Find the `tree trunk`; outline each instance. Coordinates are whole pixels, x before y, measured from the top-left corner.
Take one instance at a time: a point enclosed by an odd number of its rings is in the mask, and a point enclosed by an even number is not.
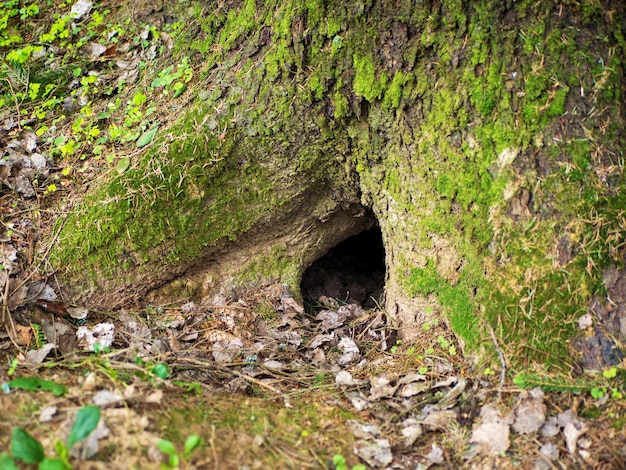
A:
[[[385,252],[385,309],[399,324],[405,342],[424,334],[423,324],[442,317],[463,343],[465,355],[490,361],[496,343],[517,367],[531,362],[566,371],[575,363],[572,345],[582,352],[583,367],[601,367],[619,358],[608,337],[626,338],[626,278],[621,270],[625,252],[623,156],[625,17],[621,1],[590,0],[554,2],[516,1],[305,1],[257,2],[246,0],[207,7],[193,18],[175,49],[200,64],[190,106],[160,142],[140,157],[134,169],[91,192],[67,219],[52,255],[67,289],[89,304],[111,309],[131,302],[144,303],[196,301],[209,302],[218,294],[230,299],[261,291],[278,295],[285,284],[297,296],[304,270],[344,239],[375,226],[380,228]],[[589,342],[578,329],[578,318],[590,312],[596,329],[592,339],[609,342],[608,354],[589,349]]]

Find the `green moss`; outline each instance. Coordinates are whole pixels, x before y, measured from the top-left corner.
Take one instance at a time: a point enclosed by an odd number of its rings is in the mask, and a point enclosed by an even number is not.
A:
[[[312,93],[314,98],[318,100],[321,100],[325,91],[325,87],[322,85],[320,76],[316,73],[310,75],[307,83]]]
[[[355,75],[353,83],[353,90],[356,95],[364,97],[367,101],[372,102],[381,99],[387,87],[387,75],[384,70],[378,74],[374,63],[370,57],[356,53],[353,56],[353,62],[355,71]]]
[[[411,270],[411,274],[407,282],[410,292],[412,296],[424,296],[441,291],[446,287],[447,281],[439,275],[433,262],[430,260],[425,268],[414,268]]]
[[[327,28],[326,33],[327,37],[331,38],[338,34],[341,30],[341,22],[339,18],[337,17],[327,17],[326,20]]]
[[[333,96],[333,100],[332,101],[334,109],[334,119],[341,119],[347,116],[350,112],[349,108],[349,104],[347,99],[343,93],[339,91],[336,91]]]
[[[383,109],[394,109],[398,108],[402,94],[402,90],[406,80],[404,72],[396,72],[389,86],[384,95],[382,105]]]
[[[243,4],[240,9],[236,9],[230,10],[225,23],[219,34],[219,43],[223,46],[225,50],[231,50],[237,41],[255,26],[255,17],[257,13],[256,0],[244,0]]]
[[[299,260],[287,254],[286,247],[280,244],[271,248],[268,253],[258,256],[245,265],[241,267],[239,279],[243,285],[256,284],[260,282],[279,281],[288,285],[297,285],[298,279],[298,274],[300,267]]]
[[[426,296],[434,293],[438,301],[445,309],[453,331],[465,341],[467,347],[471,349],[475,347],[480,338],[478,324],[475,314],[476,305],[469,293],[469,287],[465,279],[455,286],[451,285],[447,280],[439,275],[433,262],[429,261],[425,268],[415,268],[411,269],[409,277],[403,281],[411,296]]]

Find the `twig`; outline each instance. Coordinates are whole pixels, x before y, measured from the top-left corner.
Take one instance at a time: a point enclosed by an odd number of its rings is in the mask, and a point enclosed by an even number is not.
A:
[[[198,361],[191,358],[179,358],[178,361],[185,362],[189,362],[207,367],[207,365],[219,371],[227,374],[231,374],[243,379],[253,384],[257,385],[270,391],[282,397],[283,397],[283,393],[279,390],[266,383],[237,371],[228,368],[214,363],[208,363],[205,361]]]
[[[4,288],[4,291],[2,295],[2,304],[1,308],[2,310],[1,319],[7,333],[11,341],[18,351],[22,351],[16,340],[17,336],[17,332],[15,326],[11,313],[8,306],[10,277],[8,275],[6,281]],[[9,323],[11,328],[9,331]]]
[[[500,360],[501,364],[501,368],[499,389],[503,388],[505,380],[506,370],[506,361],[503,353],[498,344],[497,337],[496,339],[495,333],[491,325],[487,322],[486,322],[495,348]],[[500,390],[498,392],[498,399],[500,398],[501,394]]]
[[[215,438],[215,425],[211,425],[211,434],[209,439],[209,443],[211,451],[213,456],[214,462],[214,466],[215,470],[218,470],[219,466],[218,461],[218,457],[217,450],[216,450],[214,438]]]

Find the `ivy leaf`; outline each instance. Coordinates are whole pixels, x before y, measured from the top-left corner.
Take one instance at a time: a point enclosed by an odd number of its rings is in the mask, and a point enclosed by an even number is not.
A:
[[[11,441],[11,452],[15,458],[29,464],[39,463],[45,458],[43,445],[24,430],[18,427],[13,429]]]
[[[7,384],[14,389],[22,389],[30,391],[44,390],[52,392],[54,396],[60,396],[65,394],[67,390],[65,386],[46,380],[36,377],[23,377],[14,379]]]
[[[139,148],[143,147],[151,143],[153,140],[159,128],[159,126],[157,126],[143,133],[139,138],[136,143],[136,146]]]
[[[101,416],[101,411],[99,407],[93,405],[82,407],[79,411],[78,411],[74,425],[68,438],[67,445],[68,450],[71,449],[74,444],[83,440],[96,428]]]

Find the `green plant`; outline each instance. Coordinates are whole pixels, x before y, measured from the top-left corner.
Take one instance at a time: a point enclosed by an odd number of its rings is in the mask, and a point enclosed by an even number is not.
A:
[[[160,468],[167,469],[173,469],[179,467],[181,460],[188,460],[195,449],[199,447],[202,443],[202,439],[198,435],[192,434],[185,440],[183,453],[181,457],[175,446],[171,441],[161,439],[157,445],[158,449],[163,453],[169,456],[169,460],[167,464],[162,464]]]
[[[69,461],[69,452],[74,445],[86,439],[97,426],[102,412],[99,407],[91,405],[81,408],[78,412],[66,444],[59,441],[55,444],[56,458],[46,458],[43,445],[26,431],[18,426],[13,429],[10,448],[11,454],[0,453],[0,469],[18,469],[15,463],[16,459],[28,464],[37,464],[40,470],[64,470],[72,468]]]
[[[395,354],[399,351],[398,350],[402,343],[402,340],[399,339],[395,342],[397,343],[390,348],[390,352],[393,354]]]
[[[333,457],[333,465],[336,470],[348,470],[348,466],[347,466],[345,457],[340,454],[335,454]],[[351,470],[365,470],[366,466],[362,464],[358,464],[351,467]]]
[[[7,369],[7,374],[8,376],[12,376],[15,372],[19,364],[19,360],[17,358],[13,358],[11,362],[11,364],[8,370]]]

